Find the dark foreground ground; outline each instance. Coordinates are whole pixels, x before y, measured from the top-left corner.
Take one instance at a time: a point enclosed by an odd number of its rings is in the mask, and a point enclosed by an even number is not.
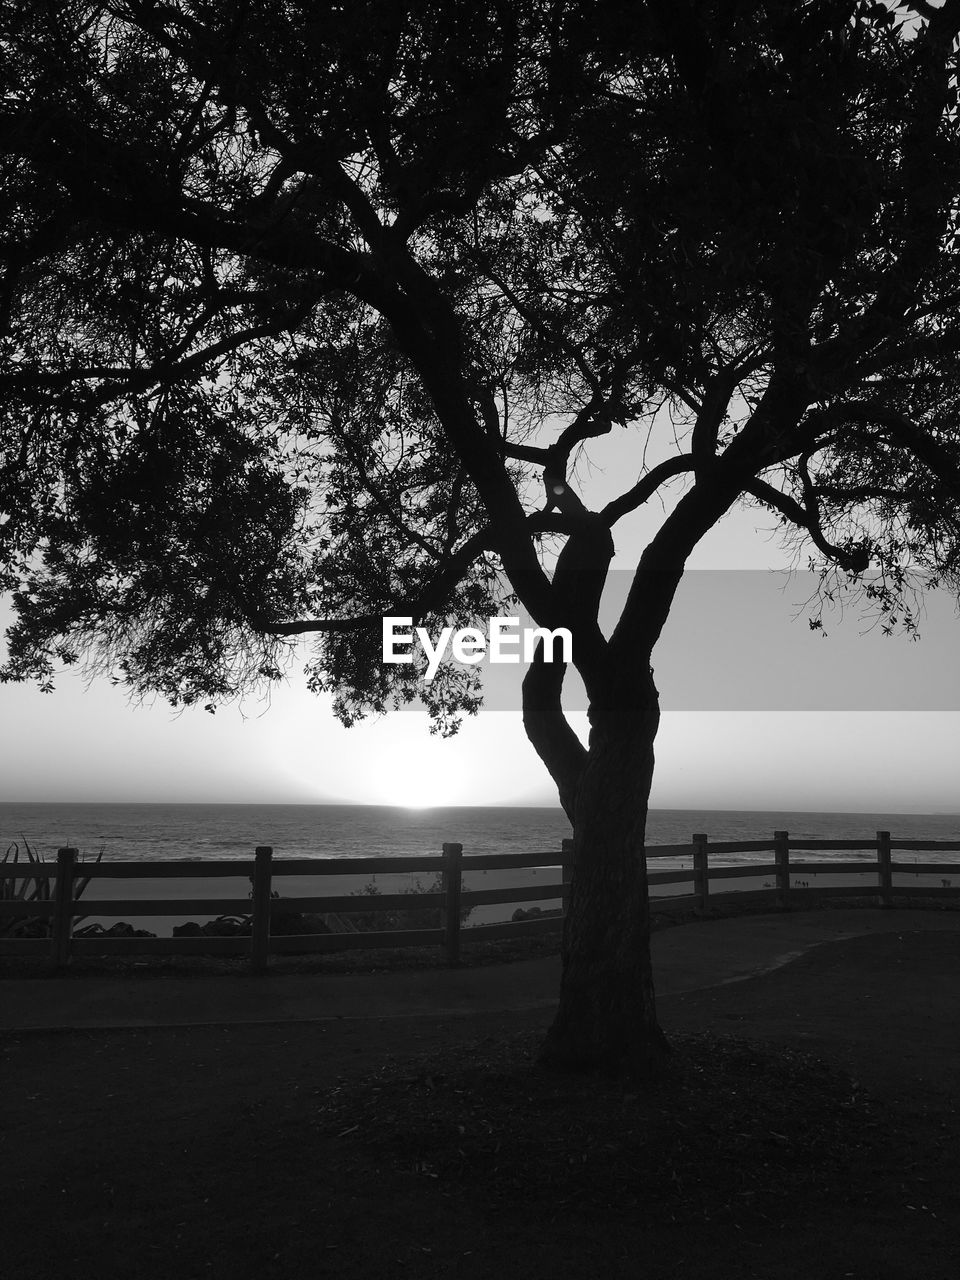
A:
[[[660,1000],[661,1019],[677,1048],[677,1078],[653,1093],[542,1074],[531,1063],[549,1012],[272,1025],[6,1034],[0,1041],[0,1267],[5,1275],[31,1280],[338,1277],[547,1278],[631,1277],[952,1280],[960,1273],[960,1019],[960,933],[903,932],[828,943],[764,977]]]

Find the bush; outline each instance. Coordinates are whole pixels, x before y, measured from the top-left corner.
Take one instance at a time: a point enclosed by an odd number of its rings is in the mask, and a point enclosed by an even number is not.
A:
[[[331,928],[327,921],[342,922],[350,931],[369,932],[435,929],[442,928],[442,910],[434,907],[418,907],[412,904],[410,908],[396,908],[387,910],[343,911],[324,916],[294,912],[275,913],[271,922],[272,936],[282,935],[341,932],[340,928]],[[249,936],[252,932],[252,915],[222,916],[202,924],[192,921],[173,927],[173,936]],[[437,872],[432,882],[425,886],[418,877],[412,886],[401,890],[402,894],[412,896],[442,892],[442,874]],[[374,899],[383,893],[374,878],[350,896]],[[460,924],[464,924],[474,909],[467,905],[460,910]]]
[[[343,918],[353,924],[358,932],[365,932],[437,929],[443,927],[443,915],[440,908],[411,906],[410,908],[396,908],[387,910],[362,912],[339,912]],[[411,896],[443,892],[442,874],[438,872],[426,887],[418,877],[412,886],[401,890],[402,894]],[[350,896],[375,898],[382,893],[374,878]],[[463,925],[472,913],[473,907],[467,906],[460,910],[460,924]]]
[[[49,876],[30,876],[17,879],[0,877],[0,902],[21,902],[24,906],[24,916],[0,916],[0,937],[41,938],[50,936],[52,921],[49,916],[33,917],[29,915],[29,904],[47,904],[53,900],[55,881]],[[25,837],[21,836],[28,866],[45,866],[45,859],[39,851],[31,848]],[[15,841],[6,850],[0,866],[17,866],[20,861],[20,847]],[[73,884],[73,897],[79,900],[89,883],[90,877],[75,877]],[[102,846],[93,862],[100,863],[104,850]],[[86,917],[77,916],[74,923]]]
[[[91,924],[75,931],[73,936],[78,938],[91,937],[156,938],[156,934],[150,931],[136,928],[128,922],[118,921],[107,929],[97,923]]]
[[[519,908],[514,911],[511,918],[513,922],[519,922],[536,919],[555,917],[559,918],[563,916],[563,912],[562,908],[550,908],[544,909],[538,906],[534,906],[529,908]]]
[[[252,932],[252,918],[247,916],[220,916],[201,925],[195,921],[188,921],[172,928],[172,936],[177,937],[212,936],[221,937],[249,936]]]

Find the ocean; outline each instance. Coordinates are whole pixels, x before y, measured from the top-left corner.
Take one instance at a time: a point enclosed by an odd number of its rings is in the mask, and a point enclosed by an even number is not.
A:
[[[383,893],[401,892],[417,881],[430,888],[430,877],[404,873],[350,873],[351,858],[440,854],[444,842],[461,842],[465,854],[556,852],[571,830],[560,808],[462,808],[411,809],[373,806],[264,804],[0,804],[0,854],[24,840],[50,862],[60,846],[74,846],[88,859],[103,851],[103,862],[251,859],[256,845],[272,845],[275,859],[332,856],[343,860],[343,870],[323,877],[295,873],[274,880],[288,900],[317,894],[354,895],[372,880]],[[705,832],[713,841],[768,838],[777,829],[812,838],[871,838],[882,828],[901,838],[960,839],[960,816],[700,810],[652,810],[647,844],[686,844],[695,832]],[[162,937],[182,921],[210,919],[193,906],[185,915],[151,915],[151,899],[212,900],[228,895],[237,913],[247,911],[249,872],[246,868],[226,877],[120,879],[99,875],[83,899],[92,908],[85,921],[110,927],[118,913]],[[545,892],[526,905],[556,906],[557,864],[548,858],[541,868],[469,871],[464,889],[542,885]],[[470,926],[510,919],[515,903],[474,907]],[[710,865],[771,864],[770,853],[737,853],[712,857]],[[876,884],[876,871],[844,873],[831,884]],[[737,890],[772,886],[768,872],[736,881]],[[657,859],[655,871],[690,867],[689,856]],[[818,874],[794,863],[793,883],[815,885]],[[943,880],[904,871],[894,881],[937,884]],[[659,884],[651,889],[654,897],[690,891],[687,886]],[[845,860],[876,860],[873,852],[837,852]],[[930,855],[898,854],[902,863],[918,862]],[[959,854],[937,854],[937,861],[960,864]],[[98,913],[96,904],[117,903],[111,915]],[[829,858],[831,853],[818,852],[810,857]],[[727,879],[715,887],[733,888]]]
[[[334,804],[236,804],[28,803],[0,802],[0,853],[23,838],[48,858],[54,858],[58,847],[70,845],[93,857],[102,849],[104,860],[228,859],[251,856],[257,845],[272,845],[275,858],[333,856],[345,858],[440,853],[443,842],[461,842],[465,854],[559,851],[561,840],[572,833],[560,808],[508,807],[471,807],[420,809]],[[872,838],[880,828],[900,838],[960,840],[960,815],[701,810],[651,810],[648,825],[648,845],[688,843],[695,832],[704,832],[713,840],[760,839],[781,828],[798,837]],[[723,861],[769,860],[769,855],[741,854]],[[958,855],[941,855],[948,861],[958,860]]]

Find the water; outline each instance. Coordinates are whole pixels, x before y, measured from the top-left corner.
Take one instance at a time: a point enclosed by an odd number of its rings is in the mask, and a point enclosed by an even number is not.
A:
[[[381,806],[322,805],[157,804],[0,804],[0,853],[22,834],[49,858],[60,846],[71,845],[95,856],[102,847],[104,860],[119,859],[140,861],[197,858],[213,860],[252,857],[256,845],[272,845],[275,857],[376,857],[440,854],[443,842],[461,842],[468,853],[516,853],[555,849],[571,831],[561,810],[524,808],[459,808],[419,810]]]
[[[93,857],[102,849],[104,860],[226,859],[252,857],[256,845],[271,845],[276,857],[439,855],[444,842],[462,842],[465,853],[523,853],[559,850],[561,840],[572,833],[560,808],[450,808],[418,810],[380,806],[243,804],[27,804],[0,802],[0,853],[23,836],[47,858],[53,858],[58,847],[70,845]],[[713,810],[653,810],[648,823],[648,845],[688,843],[694,832],[704,832],[713,840],[762,839],[781,828],[797,838],[872,838],[878,829],[889,830],[895,838],[960,840],[960,815],[832,813]],[[769,854],[734,854],[723,857],[722,862],[769,861]],[[960,861],[957,854],[945,854],[939,860]],[[857,853],[844,852],[841,857],[855,860]]]
[[[256,845],[272,845],[276,858],[334,856],[343,860],[343,871],[327,876],[295,874],[274,878],[286,900],[357,894],[371,876],[349,871],[351,858],[440,854],[444,842],[461,842],[465,853],[556,853],[571,830],[560,808],[450,808],[426,810],[344,805],[50,804],[1,803],[0,808],[0,853],[23,837],[50,862],[60,846],[74,846],[89,858],[103,850],[103,862],[252,859]],[[799,838],[871,838],[881,828],[900,838],[960,839],[960,816],[660,810],[650,814],[648,844],[688,844],[694,832],[705,832],[713,840],[762,839],[780,828]],[[83,899],[90,909],[86,920],[109,927],[119,915],[163,937],[185,919],[210,919],[195,906],[181,914],[152,915],[150,902],[158,899],[229,900],[233,914],[249,911],[249,870],[225,877],[121,879],[98,875]],[[556,906],[560,872],[552,860],[540,868],[467,872],[465,889],[529,886],[544,890],[525,905]],[[711,866],[757,864],[758,875],[711,883],[711,892],[756,889],[773,885],[758,866],[772,863],[771,853],[734,853],[711,858]],[[509,920],[516,904],[476,906],[470,925]],[[384,894],[410,888],[412,873],[382,873],[372,878]],[[825,877],[829,884],[876,885],[876,871]],[[926,854],[898,853],[900,863],[935,858],[940,862],[960,863],[960,854]],[[690,856],[657,858],[651,870],[690,869]],[[943,879],[903,872],[895,876],[895,883],[938,884]],[[651,888],[656,897],[691,892],[692,885],[675,883]],[[796,866],[792,883],[820,884],[817,873]],[[875,861],[875,851],[833,854],[843,860]],[[806,856],[822,859],[832,855],[819,851]],[[421,879],[430,888],[429,873]]]

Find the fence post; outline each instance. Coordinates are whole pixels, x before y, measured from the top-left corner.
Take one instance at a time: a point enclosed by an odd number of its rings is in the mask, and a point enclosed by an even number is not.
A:
[[[696,898],[696,910],[702,913],[707,910],[709,895],[708,834],[697,833],[692,836],[693,850],[694,887]]]
[[[444,946],[448,965],[454,966],[460,963],[460,911],[462,880],[462,853],[463,847],[461,843],[443,843],[443,859],[442,886],[444,895],[443,912],[445,935]]]
[[[273,849],[269,846],[258,846],[255,851],[252,900],[252,926],[250,968],[255,972],[265,972],[267,968],[270,943],[272,869],[271,864]]]
[[[879,883],[879,903],[881,907],[887,908],[892,907],[892,876],[891,853],[891,835],[889,831],[877,831]]]
[[[781,910],[785,910],[789,907],[790,893],[790,887],[789,836],[787,831],[775,830],[774,835],[777,895],[777,905]]]
[[[57,867],[54,892],[55,897],[51,936],[51,962],[54,968],[61,968],[68,963],[70,956],[70,942],[74,912],[73,908],[74,878],[78,849],[71,847],[60,847],[57,852]]]
[[[570,894],[570,887],[572,883],[574,859],[574,839],[566,838],[561,841],[561,867],[563,888],[562,893],[562,910],[564,918],[568,914]]]

